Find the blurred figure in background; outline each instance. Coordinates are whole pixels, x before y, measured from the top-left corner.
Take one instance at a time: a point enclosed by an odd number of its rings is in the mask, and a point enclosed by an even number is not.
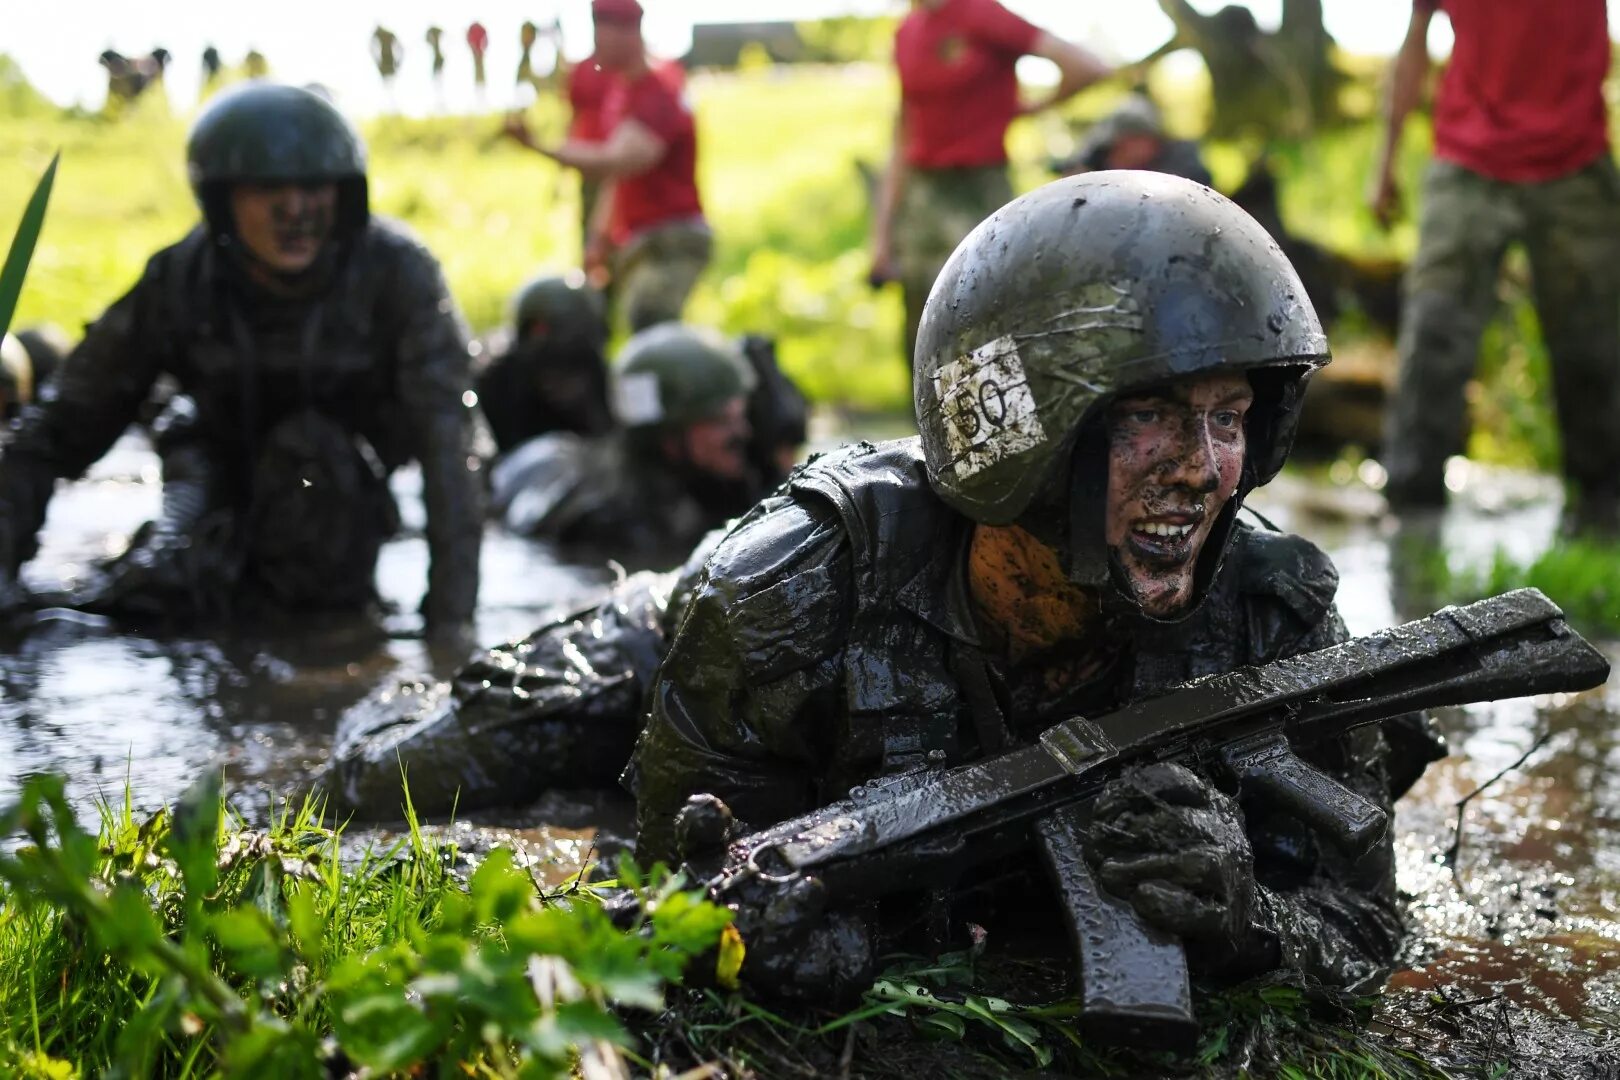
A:
[[[403,45],[393,32],[379,24],[372,35],[372,56],[391,103],[393,99],[393,82],[403,58]]]
[[[1209,186],[1211,177],[1195,141],[1171,138],[1166,132],[1158,108],[1146,94],[1138,92],[1130,94],[1121,105],[1089,129],[1071,156],[1052,162],[1051,169],[1061,176],[1110,169],[1139,169],[1175,175]]]
[[[667,567],[680,561],[705,533],[747,509],[763,492],[749,462],[748,398],[755,385],[753,370],[737,344],[713,332],[667,322],[634,335],[625,345],[613,373],[613,403],[618,430],[594,439],[559,431],[531,440],[503,456],[491,471],[494,511],[513,532],[564,545],[588,547],[593,559],[610,558],[629,564]]]
[[[431,571],[421,613],[431,641],[458,648],[469,639],[477,592],[481,531],[481,486],[472,455],[465,331],[435,259],[401,228],[370,216],[364,148],[355,130],[328,102],[300,88],[252,82],[216,97],[193,126],[187,149],[188,172],[204,220],[180,242],[155,254],[137,284],[97,320],[19,421],[0,461],[0,567],[11,599],[20,599],[14,575],[33,553],[57,480],[77,478],[112,446],[165,376],[179,391],[155,433],[164,468],[162,512],[74,598],[85,609],[164,620],[261,617],[272,612],[359,611],[375,600],[374,567],[382,543],[399,526],[387,476],[412,458],[420,463]]]
[[[223,61],[217,48],[210,44],[204,48],[202,55],[202,65],[203,75],[202,84],[204,97],[212,91],[222,75],[223,69]]]
[[[475,90],[479,101],[482,102],[486,83],[486,70],[485,61],[489,40],[487,30],[480,21],[475,21],[470,24],[466,33],[466,39],[473,61]]]
[[[525,20],[520,29],[520,57],[514,83],[519,87],[528,86],[534,89],[537,85],[537,78],[534,70],[532,53],[538,38],[538,28],[533,21]]]
[[[614,76],[602,67],[594,53],[569,69],[567,80],[567,94],[570,110],[570,119],[567,135],[568,141],[586,145],[598,145],[607,142],[609,132],[605,111]],[[601,179],[582,171],[580,175],[582,251],[591,248],[591,224],[603,185]],[[587,266],[588,272],[596,268]]]
[[[592,0],[597,64],[615,77],[603,106],[606,141],[599,143],[569,142],[549,147],[536,139],[519,114],[508,116],[506,132],[514,141],[605,184],[591,223],[587,262],[610,264],[616,306],[633,332],[677,318],[712,254],[712,235],[704,217],[696,180],[697,139],[694,118],[682,90],[663,65],[655,65],[647,53],[641,30],[642,9],[637,0]]]
[[[514,336],[508,348],[497,354],[477,378],[476,387],[482,410],[502,455],[533,438],[558,430],[585,436],[604,435],[613,425],[608,398],[608,376],[604,352],[608,335],[605,299],[585,281],[583,273],[577,270],[567,274],[538,276],[523,285],[512,300]]]
[[[431,60],[431,75],[435,88],[435,93],[442,107],[443,91],[442,79],[445,62],[445,55],[443,49],[443,29],[433,24],[426,30],[424,39],[430,50]]]
[[[899,280],[906,302],[906,355],[911,364],[922,307],[941,267],[960,241],[989,214],[1012,198],[1005,145],[1006,130],[1014,118],[1046,110],[1111,72],[1108,66],[1087,50],[1039,29],[992,0],[917,0],[896,34],[895,59],[901,83],[901,102],[892,155],[878,193],[872,224],[872,277],[875,282]],[[1061,73],[1057,88],[1037,101],[1020,102],[1016,63],[1025,54],[1054,61]]]
[[[1396,160],[1404,120],[1419,103],[1429,67],[1427,35],[1436,10],[1448,14],[1456,40],[1434,107],[1434,153],[1423,183],[1418,252],[1406,278],[1399,339],[1399,382],[1386,423],[1387,498],[1396,509],[1444,505],[1446,458],[1465,451],[1469,424],[1464,390],[1476,367],[1481,337],[1494,308],[1499,267],[1510,244],[1524,243],[1530,260],[1536,306],[1551,359],[1554,401],[1562,432],[1567,528],[1620,529],[1620,316],[1620,178],[1610,153],[1603,82],[1610,69],[1611,49],[1605,0],[1569,0],[1528,6],[1511,0],[1415,0],[1406,37],[1395,62],[1387,106],[1387,131],[1369,195],[1372,211],[1386,225],[1397,209]]]
[[[156,47],[147,56],[127,57],[112,49],[105,50],[99,57],[99,63],[108,71],[107,107],[114,114],[131,105],[153,85],[160,82],[171,56],[165,48]]]

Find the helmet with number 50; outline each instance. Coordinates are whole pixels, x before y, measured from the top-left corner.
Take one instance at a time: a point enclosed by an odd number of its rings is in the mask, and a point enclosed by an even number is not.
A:
[[[1057,540],[1071,580],[1096,586],[1109,576],[1101,523],[1107,464],[1101,417],[1109,400],[1192,376],[1245,371],[1256,395],[1246,421],[1247,453],[1242,478],[1206,548],[1218,562],[1243,495],[1274,477],[1291,449],[1304,389],[1311,374],[1330,360],[1326,338],[1294,269],[1266,231],[1232,202],[1207,187],[1176,177],[1141,171],[1087,173],[1053,182],[1000,208],[963,240],[936,280],[922,317],[915,359],[915,402],[930,483],[943,500],[974,521],[994,525],[1025,523],[1043,508],[1062,507],[1064,522],[1043,521],[1036,535]]]

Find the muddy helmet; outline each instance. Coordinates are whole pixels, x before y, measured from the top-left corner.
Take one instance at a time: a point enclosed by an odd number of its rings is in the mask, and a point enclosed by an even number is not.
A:
[[[608,337],[606,304],[601,292],[591,286],[581,271],[573,270],[564,274],[540,275],[526,282],[514,295],[511,306],[515,334],[519,341],[539,337],[576,340],[599,349],[603,347]]]
[[[614,410],[621,424],[630,429],[678,428],[709,418],[733,399],[752,392],[756,376],[738,345],[714,331],[667,321],[636,333],[624,344],[614,376]]]
[[[1112,398],[1198,374],[1247,371],[1257,394],[1247,420],[1248,453],[1232,515],[1245,492],[1272,479],[1289,454],[1308,377],[1330,359],[1326,337],[1295,271],[1268,233],[1226,197],[1190,180],[1144,171],[1103,171],[1057,180],[1001,207],[963,240],[936,279],[920,323],[915,360],[915,404],[930,483],[944,501],[974,521],[996,525],[1014,522],[1052,485],[1069,486],[1081,434]],[[1100,581],[1103,571],[1094,558],[1090,567],[1070,567],[1076,580]]]
[[[307,89],[255,80],[214,97],[191,129],[186,149],[189,181],[212,234],[226,236],[232,228],[227,191],[234,183],[335,183],[338,188],[338,229],[343,232],[359,231],[369,217],[365,147],[357,131],[330,102]]]

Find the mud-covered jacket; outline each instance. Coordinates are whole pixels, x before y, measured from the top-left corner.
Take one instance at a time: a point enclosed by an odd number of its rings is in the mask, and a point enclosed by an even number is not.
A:
[[[328,790],[343,808],[369,820],[398,817],[403,801],[401,770],[408,772],[412,805],[424,817],[528,802],[551,789],[614,788],[641,728],[646,691],[717,533],[700,544],[682,569],[659,573],[644,571],[620,580],[595,599],[551,613],[525,638],[477,653],[447,681],[402,678],[347,710],[338,725],[327,776]]]
[[[315,409],[366,440],[386,470],[414,458],[421,463],[431,567],[423,613],[431,623],[469,619],[477,600],[482,491],[472,464],[468,361],[464,329],[434,257],[398,226],[375,218],[330,267],[330,285],[308,299],[241,298],[246,285],[201,227],[152,257],[138,283],[95,322],[36,404],[24,413],[0,463],[0,521],[12,570],[32,554],[56,479],[78,477],[112,445],[141,408],[158,377],[168,375],[196,404],[196,438],[207,447],[223,488],[247,503],[257,445],[279,420],[302,409]]]
[[[507,528],[520,534],[562,545],[589,548],[594,559],[609,558],[641,567],[675,566],[710,531],[750,505],[744,494],[715,491],[714,497],[701,497],[697,484],[663,463],[656,453],[636,445],[634,433],[621,430],[591,439],[561,431],[538,437],[503,455],[491,470],[492,508]]]
[[[674,859],[673,816],[691,793],[716,793],[747,825],[762,826],[834,801],[862,780],[930,758],[948,765],[979,756],[980,732],[995,728],[1026,738],[1067,714],[1074,702],[1057,703],[1047,716],[1010,716],[1003,672],[982,654],[963,569],[973,523],[945,506],[929,488],[916,439],[844,450],[812,462],[738,524],[711,557],[650,692],[650,716],[627,775],[638,801],[639,853],[642,860]],[[1347,637],[1332,601],[1338,577],[1329,560],[1306,540],[1240,525],[1207,600],[1194,615],[1148,640],[1138,638],[1118,665],[1111,686],[1094,693],[1087,707],[1104,707],[1199,676],[1320,648]],[[1260,885],[1259,918],[1276,937],[1284,965],[1341,986],[1364,985],[1392,958],[1401,932],[1389,839],[1353,866],[1298,820],[1250,806],[1246,816]],[[1434,753],[1414,739],[1415,768],[1392,784],[1383,733],[1365,728],[1339,746],[1297,748],[1311,761],[1386,809]]]

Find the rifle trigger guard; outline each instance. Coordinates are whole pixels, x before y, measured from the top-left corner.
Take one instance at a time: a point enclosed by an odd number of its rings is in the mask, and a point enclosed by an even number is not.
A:
[[[1113,754],[1117,749],[1098,726],[1081,716],[1054,725],[1040,734],[1039,741],[1045,751],[1070,774],[1079,774],[1100,756]]]

